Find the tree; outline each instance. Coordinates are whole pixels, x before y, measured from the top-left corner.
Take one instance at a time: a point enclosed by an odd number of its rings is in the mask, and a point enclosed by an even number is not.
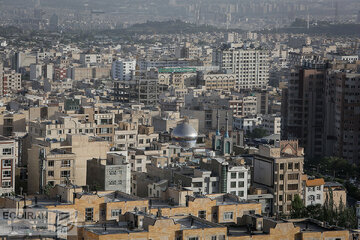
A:
[[[291,204],[291,218],[302,218],[306,216],[305,208],[304,204],[299,195],[295,195],[294,199]]]
[[[266,130],[262,128],[256,128],[251,132],[249,132],[247,133],[248,137],[253,138],[251,139],[258,138],[262,138],[268,135],[267,130]]]

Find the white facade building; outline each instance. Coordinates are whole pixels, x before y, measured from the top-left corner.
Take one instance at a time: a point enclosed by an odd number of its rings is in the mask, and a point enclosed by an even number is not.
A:
[[[15,167],[17,160],[17,146],[16,141],[2,136],[0,136],[0,156],[1,172],[1,176],[0,195],[8,195],[15,191]]]
[[[268,115],[263,115],[262,118],[261,128],[262,128],[266,130],[268,134],[280,134],[281,130],[281,118],[279,115],[273,114],[266,114]]]
[[[128,81],[132,80],[133,75],[135,70],[136,70],[136,60],[128,60],[120,59],[118,60],[113,62],[112,67],[112,77],[117,80]]]
[[[304,202],[306,207],[310,205],[316,205],[318,204],[323,205],[324,203],[324,183],[325,185],[324,179],[320,178],[322,179],[315,179],[307,180],[305,181],[304,192]]]
[[[262,127],[261,126],[262,122],[262,118],[259,114],[259,116],[238,117],[234,117],[233,124],[234,129],[242,130],[251,132],[256,128]]]
[[[263,88],[268,85],[269,77],[269,52],[266,50],[258,48],[254,48],[238,47],[232,44],[228,48],[220,49],[215,52],[214,59],[215,64],[220,66],[222,70],[224,70],[228,73],[236,74],[237,78],[236,85],[236,90],[244,89]]]

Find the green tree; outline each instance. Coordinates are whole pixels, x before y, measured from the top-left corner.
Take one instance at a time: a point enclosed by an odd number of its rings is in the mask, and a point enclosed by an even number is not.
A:
[[[302,218],[306,216],[306,213],[304,204],[299,195],[295,195],[294,199],[291,204],[291,218]]]

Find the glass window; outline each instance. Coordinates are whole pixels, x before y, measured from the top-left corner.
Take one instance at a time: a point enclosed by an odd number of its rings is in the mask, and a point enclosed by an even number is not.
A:
[[[231,182],[230,185],[231,188],[236,188],[236,182]]]
[[[70,171],[61,171],[61,177],[70,177]]]
[[[224,216],[223,219],[226,220],[232,220],[233,218],[233,212],[224,212]]]
[[[12,148],[3,148],[3,155],[12,155],[13,153],[12,152]]]
[[[198,217],[204,219],[206,219],[206,211],[204,210],[200,210],[202,211],[198,211]]]
[[[54,171],[48,171],[48,176],[50,177],[54,177]]]
[[[12,160],[10,159],[6,159],[4,160],[3,161],[3,167],[10,167],[12,164]]]
[[[238,183],[238,187],[244,187],[244,181],[239,181]]]
[[[62,160],[61,165],[61,167],[70,167],[71,165],[70,160]]]
[[[122,211],[121,209],[114,209],[112,210],[111,211],[111,216],[114,217],[119,217],[117,216],[121,215]]]
[[[93,208],[86,208],[85,211],[85,221],[93,221]]]
[[[11,171],[5,170],[2,172],[2,176],[3,178],[7,178],[11,177]]]
[[[231,173],[231,179],[236,179],[236,173]]]
[[[244,191],[239,191],[238,194],[239,197],[244,197]]]
[[[238,177],[238,178],[242,178],[240,179],[244,178],[244,174],[245,176],[244,172],[239,172]]]
[[[51,167],[55,166],[54,165],[54,161],[53,160],[49,160],[48,162],[48,166]]]

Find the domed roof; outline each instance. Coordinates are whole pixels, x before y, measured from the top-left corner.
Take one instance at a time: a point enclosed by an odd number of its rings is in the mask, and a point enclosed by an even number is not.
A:
[[[186,140],[196,140],[197,136],[198,136],[197,132],[189,123],[185,122],[184,122],[180,124],[172,131],[171,135],[173,139]]]

